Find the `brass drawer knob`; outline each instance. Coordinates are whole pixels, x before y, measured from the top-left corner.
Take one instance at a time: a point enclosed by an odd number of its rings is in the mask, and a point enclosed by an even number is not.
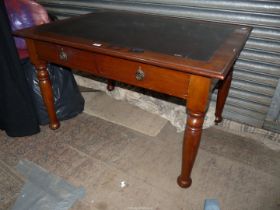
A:
[[[144,79],[145,75],[144,71],[140,68],[142,67],[139,67],[136,72],[135,75],[136,80],[140,81]]]
[[[64,52],[63,48],[62,48],[59,54],[60,61],[61,60],[62,60],[66,61],[68,58],[67,54]]]

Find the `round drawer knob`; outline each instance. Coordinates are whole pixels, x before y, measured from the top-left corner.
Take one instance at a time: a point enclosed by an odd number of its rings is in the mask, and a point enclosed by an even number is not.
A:
[[[65,60],[65,62],[68,58],[67,54],[63,51],[63,50],[62,48],[59,54],[60,61],[61,60]]]
[[[145,75],[144,71],[140,68],[142,67],[139,67],[136,72],[135,76],[136,80],[140,81],[144,79]]]

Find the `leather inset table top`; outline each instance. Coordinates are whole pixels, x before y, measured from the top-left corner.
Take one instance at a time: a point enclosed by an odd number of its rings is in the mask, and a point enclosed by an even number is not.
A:
[[[62,28],[60,24],[54,25],[45,25],[39,28],[38,32],[47,32],[59,34],[65,36],[78,37],[98,42],[104,42],[121,47],[131,48],[133,50],[141,52],[146,50],[175,56],[188,58],[196,60],[207,61],[220,46],[236,27],[233,25],[226,25],[210,22],[195,21],[191,20],[187,21],[182,18],[176,18],[144,14],[121,12],[97,12],[87,16],[83,16],[64,23]]]

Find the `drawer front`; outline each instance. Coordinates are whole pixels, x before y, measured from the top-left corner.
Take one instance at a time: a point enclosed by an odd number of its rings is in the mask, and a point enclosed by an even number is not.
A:
[[[35,46],[36,46],[37,51],[39,58],[57,64],[71,68],[95,74],[97,73],[97,69],[95,63],[96,58],[96,54],[91,52],[81,50],[70,47],[60,46],[62,45],[50,44],[51,43],[37,41]]]
[[[178,71],[170,70],[147,64],[131,61],[124,59],[103,55],[97,55],[97,60],[98,72],[100,76],[133,85],[156,91],[170,95],[186,99],[187,95],[189,79],[189,75],[183,73]]]
[[[189,75],[178,71],[170,70],[147,64],[142,63],[95,53],[91,52],[49,43],[46,42],[36,41],[36,47],[39,58],[57,64],[82,71],[94,74],[103,77],[152,90],[186,99],[187,95],[189,79]]]

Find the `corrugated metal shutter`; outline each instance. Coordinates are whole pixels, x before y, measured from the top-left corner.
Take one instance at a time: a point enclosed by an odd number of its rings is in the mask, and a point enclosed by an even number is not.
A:
[[[272,104],[271,102],[270,108],[268,112],[266,120],[264,124],[264,128],[270,130],[274,131],[279,132],[280,128],[280,79],[279,81],[275,91],[274,96],[272,99]]]
[[[154,13],[213,21],[243,24],[253,26],[254,29],[245,47],[235,65],[234,77],[229,95],[224,112],[226,118],[245,123],[258,127],[263,127],[274,93],[280,77],[280,1],[274,1],[265,0],[247,1],[205,0],[110,0],[82,0],[78,1],[48,0],[39,0],[48,10],[61,18],[68,17],[74,15],[87,13],[99,8],[110,9],[116,9],[143,12]],[[217,96],[214,92],[213,99]]]

